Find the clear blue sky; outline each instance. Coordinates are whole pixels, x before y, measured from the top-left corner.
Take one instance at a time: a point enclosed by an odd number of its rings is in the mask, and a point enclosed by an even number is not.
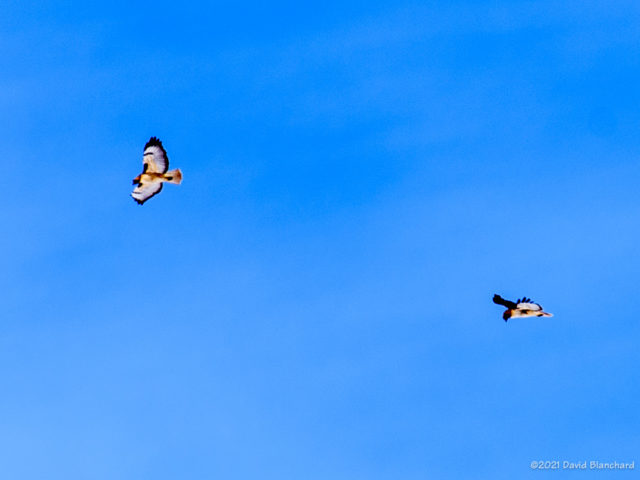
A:
[[[210,3],[118,1],[94,3],[9,0],[0,14],[1,315],[0,328],[0,470],[6,479],[380,479],[541,478],[549,473],[529,471],[531,460],[640,461],[638,274],[640,270],[640,7],[636,1],[377,2],[367,1]],[[152,134],[163,140],[173,166],[183,169],[185,180],[140,207],[130,197],[131,179],[141,171],[142,147]],[[501,320],[502,309],[490,301],[495,292],[512,299],[527,294],[556,315],[550,319]],[[626,478],[633,472],[605,472],[597,477]]]

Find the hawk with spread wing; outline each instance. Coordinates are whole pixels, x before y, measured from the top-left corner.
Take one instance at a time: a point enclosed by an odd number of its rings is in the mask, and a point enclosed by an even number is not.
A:
[[[161,191],[164,182],[176,184],[180,184],[182,180],[182,172],[178,169],[168,171],[169,163],[167,154],[160,140],[155,137],[151,137],[144,148],[143,159],[143,172],[133,180],[133,185],[136,185],[131,195],[136,202],[141,205],[146,201]]]
[[[533,303],[531,299],[525,297],[514,302],[506,300],[496,294],[493,298],[494,303],[505,306],[507,309],[502,316],[506,323],[510,318],[523,317],[529,317],[533,316],[540,317],[550,317],[554,315],[543,311],[542,306],[536,303]]]

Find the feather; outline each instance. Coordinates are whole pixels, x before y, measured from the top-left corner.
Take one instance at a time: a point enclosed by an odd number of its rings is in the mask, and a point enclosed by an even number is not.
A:
[[[144,173],[148,172],[161,173],[166,173],[169,166],[169,160],[166,152],[160,140],[152,136],[145,146],[143,156]]]
[[[155,183],[142,183],[137,186],[133,191],[131,195],[138,204],[142,205],[146,201],[151,198],[157,194],[161,191],[163,186],[161,182]]]

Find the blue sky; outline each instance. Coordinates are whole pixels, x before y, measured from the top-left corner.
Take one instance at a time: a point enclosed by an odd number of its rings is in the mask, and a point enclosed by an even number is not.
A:
[[[0,17],[0,148],[3,233],[0,237],[3,302],[0,332],[0,460],[5,478],[38,479],[308,478],[319,479],[540,478],[528,468],[532,460],[640,461],[637,313],[640,157],[640,8],[636,2],[544,1],[241,3],[109,2],[105,5],[8,1]],[[132,178],[140,172],[142,147],[152,134],[162,139],[173,165],[183,169],[185,180],[139,208],[129,196]],[[554,318],[501,321],[502,309],[490,302],[494,292],[511,299],[528,295],[555,314]],[[601,472],[598,477],[622,478],[631,472]]]

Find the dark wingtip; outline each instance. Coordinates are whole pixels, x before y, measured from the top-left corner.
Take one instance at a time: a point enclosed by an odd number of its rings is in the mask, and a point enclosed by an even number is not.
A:
[[[146,144],[144,148],[145,149],[151,146],[157,146],[163,149],[164,150],[162,143],[157,137],[153,136],[152,136]]]

